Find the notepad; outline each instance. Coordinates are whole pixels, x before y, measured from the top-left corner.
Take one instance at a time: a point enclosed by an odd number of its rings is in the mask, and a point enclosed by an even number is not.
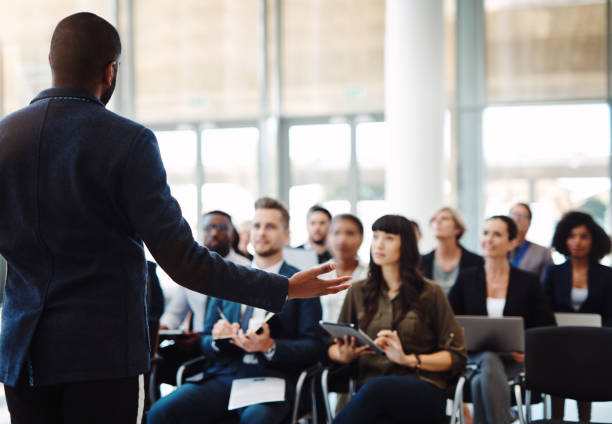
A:
[[[228,410],[232,410],[259,403],[285,401],[285,380],[281,378],[269,377],[257,377],[253,378],[233,379],[229,401]]]

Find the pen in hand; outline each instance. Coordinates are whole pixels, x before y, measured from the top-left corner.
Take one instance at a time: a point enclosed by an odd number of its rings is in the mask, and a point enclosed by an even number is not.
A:
[[[217,310],[220,315],[222,319],[228,322],[230,322],[226,316],[225,316],[220,307],[217,307]]]

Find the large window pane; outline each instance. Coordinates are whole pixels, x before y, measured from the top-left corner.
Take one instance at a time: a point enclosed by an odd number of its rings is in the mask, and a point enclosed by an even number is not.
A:
[[[209,119],[258,117],[259,97],[257,72],[258,62],[258,1],[228,0],[218,1],[184,0],[174,2],[162,0],[134,0],[135,72],[137,76],[135,83],[136,118],[149,123],[174,121],[189,122]]]
[[[292,183],[289,194],[290,212],[293,217],[291,226],[293,243],[298,244],[306,240],[305,215],[308,208],[314,204],[322,204],[334,214],[350,211],[350,204],[348,200],[348,184],[350,160],[350,126],[346,124],[325,124],[321,125],[294,125],[289,130],[289,141]]]
[[[259,132],[257,128],[251,127],[244,128],[233,128],[207,129],[202,132],[202,160],[204,167],[204,185],[202,191],[202,212],[219,209],[231,214],[235,224],[252,219],[253,213],[253,204],[257,191],[257,179],[258,145]]]
[[[191,227],[193,233],[197,235],[197,195],[196,180],[197,139],[195,131],[185,130],[178,131],[159,131],[155,133],[158,140],[161,155],[167,174],[168,182],[173,195],[178,201],[181,207],[183,215]]]
[[[97,14],[114,24],[114,0],[66,0],[14,1],[2,0],[0,4],[0,117],[27,105],[38,92],[51,86],[51,74],[48,59],[51,38],[54,28],[60,20],[71,14],[86,10]]]
[[[287,0],[282,3],[283,21],[282,36],[283,112],[288,115],[313,115],[379,111],[384,108],[384,30],[385,0],[337,0],[331,1]]]
[[[604,0],[485,0],[486,14],[486,27],[487,85],[489,101],[496,102],[524,100],[606,98],[606,5]]]
[[[555,225],[561,215],[571,209],[580,209],[592,214],[598,222],[610,232],[610,183],[608,171],[610,130],[609,107],[604,104],[507,107],[488,108],[483,115],[483,131],[484,153],[487,170],[486,215],[497,213],[506,213],[512,204],[519,201],[531,202],[534,208],[534,217],[529,236],[535,242],[546,245],[550,244]]]

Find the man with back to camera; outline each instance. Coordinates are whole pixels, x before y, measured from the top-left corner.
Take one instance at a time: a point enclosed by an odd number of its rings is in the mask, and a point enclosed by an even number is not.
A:
[[[286,302],[281,312],[262,324],[267,311],[229,301],[211,298],[207,311],[202,346],[205,355],[209,360],[204,370],[205,376],[202,381],[184,384],[171,394],[155,403],[147,418],[148,424],[199,424],[223,422],[232,416],[240,416],[240,423],[259,424],[272,424],[282,422],[289,414],[294,395],[296,381],[300,370],[312,365],[321,358],[323,351],[322,331],[318,325],[322,313],[320,299],[297,299]],[[299,270],[283,260],[283,247],[289,240],[289,215],[285,206],[279,200],[264,197],[255,201],[255,212],[251,233],[255,253],[252,266],[256,268],[283,275],[290,276]],[[246,377],[277,377],[285,380],[285,401],[255,404],[229,412],[228,405],[233,379]],[[214,341],[224,337],[232,337],[233,346]],[[261,335],[254,331],[261,323],[262,329]]]
[[[327,248],[326,241],[332,217],[330,212],[325,208],[318,205],[314,205],[308,210],[307,217],[307,226],[308,238],[307,242],[297,247],[300,249],[314,250],[317,254],[319,264],[323,263],[331,259],[331,255]]]
[[[550,249],[532,242],[526,240],[526,235],[531,225],[532,213],[530,207],[525,203],[517,203],[511,209],[509,215],[515,222],[518,229],[517,246],[514,250],[510,252],[509,259],[511,265],[522,270],[536,274],[541,281],[546,268],[553,263]]]
[[[158,366],[157,370],[159,382],[176,385],[176,371],[181,364],[202,354],[200,347],[201,334],[204,324],[205,311],[208,297],[202,293],[196,292],[185,287],[177,287],[166,306],[160,320],[160,330],[167,329],[178,329],[190,312],[191,314],[191,326],[185,331],[186,337],[177,338],[173,344],[159,349],[159,355],[164,359]],[[250,267],[251,262],[242,256],[237,254],[231,246],[234,235],[231,216],[225,212],[218,210],[214,210],[204,214],[202,219],[203,245],[211,251],[215,252],[225,259],[237,264]]]
[[[114,90],[121,45],[117,30],[104,19],[89,13],[78,13],[61,20],[53,33],[49,57],[54,87],[40,93],[30,105],[0,120],[0,191],[4,200],[0,209],[0,252],[9,263],[0,336],[0,381],[4,383],[7,402],[13,423],[133,423],[141,420],[143,402],[143,374],[149,369],[149,345],[146,326],[145,295],[146,268],[143,241],[159,264],[175,281],[193,290],[278,312],[288,298],[313,297],[346,289],[343,278],[328,283],[315,277],[334,267],[319,267],[287,278],[232,264],[196,243],[175,199],[170,194],[156,139],[149,129],[104,109]]]

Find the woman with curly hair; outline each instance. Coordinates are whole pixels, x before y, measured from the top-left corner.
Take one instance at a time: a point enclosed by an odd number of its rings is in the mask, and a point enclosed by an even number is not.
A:
[[[357,360],[359,390],[335,419],[334,423],[371,423],[380,421],[405,422],[407,417],[418,423],[437,422],[445,415],[446,390],[456,375],[463,370],[466,362],[466,352],[462,331],[442,290],[438,285],[422,277],[419,268],[420,257],[412,224],[404,217],[397,215],[384,215],[372,225],[373,236],[368,277],[365,281],[354,283],[346,296],[338,322],[355,323],[372,338],[384,351],[386,355],[375,355],[364,346],[357,347],[354,340],[336,340],[328,349],[329,356],[334,362],[347,363]]]
[[[543,283],[554,312],[594,313],[601,315],[603,326],[612,326],[612,268],[600,264],[599,261],[610,252],[611,248],[610,238],[591,216],[583,212],[573,211],[564,215],[556,228],[552,241],[553,247],[567,258],[565,263],[548,267],[544,275]],[[562,419],[564,412],[564,398],[553,398],[552,407],[553,419]],[[578,402],[578,408],[580,421],[590,421],[591,406],[590,402]]]

